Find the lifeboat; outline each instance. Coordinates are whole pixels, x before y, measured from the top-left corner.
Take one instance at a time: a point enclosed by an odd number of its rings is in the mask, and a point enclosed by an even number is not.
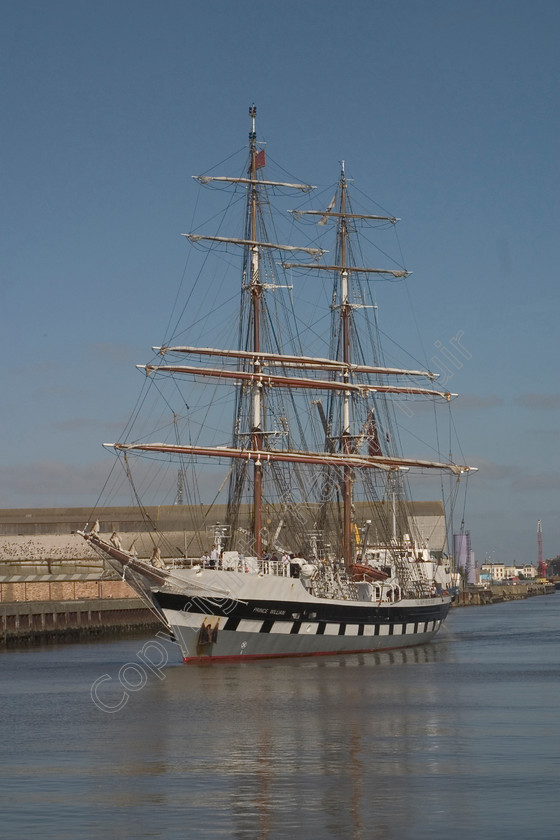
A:
[[[354,581],[366,580],[377,581],[382,581],[387,579],[388,577],[387,573],[379,569],[364,564],[354,563],[349,570]]]

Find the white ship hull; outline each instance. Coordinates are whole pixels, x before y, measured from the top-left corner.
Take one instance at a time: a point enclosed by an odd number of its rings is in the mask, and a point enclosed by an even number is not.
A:
[[[164,614],[173,631],[174,637],[180,648],[184,662],[292,657],[360,653],[407,647],[429,643],[438,630],[444,619],[419,622],[397,622],[383,621],[365,624],[345,624],[338,622],[328,622],[324,628],[317,622],[275,622],[269,631],[264,621],[241,620],[234,630],[228,630],[228,619],[218,618],[209,614],[200,616],[190,613],[165,609]],[[212,622],[217,631],[215,641],[200,642],[200,628],[205,621],[207,625]]]
[[[132,557],[94,534],[83,534],[89,542],[123,567],[123,576],[145,597],[149,598],[163,622],[171,632],[180,649],[184,663],[206,661],[362,653],[421,645],[431,640],[447,616],[452,599],[447,593],[414,599],[401,597],[389,603],[386,589],[383,601],[371,598],[376,589],[368,584],[356,584],[351,598],[317,597],[302,579],[276,573],[268,566],[264,572],[249,572],[188,568],[162,568]]]
[[[180,571],[174,575],[173,593],[165,588],[152,590],[152,602],[164,616],[180,648],[184,663],[206,660],[263,658],[322,655],[364,652],[413,646],[429,642],[438,631],[449,610],[451,598],[448,594],[419,599],[404,599],[391,604],[368,601],[317,598],[308,592],[300,580],[230,572],[201,570],[196,571]],[[177,586],[179,576],[184,582],[183,593]]]

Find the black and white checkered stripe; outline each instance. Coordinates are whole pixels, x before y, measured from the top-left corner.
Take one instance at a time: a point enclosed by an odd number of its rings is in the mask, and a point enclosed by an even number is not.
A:
[[[229,617],[223,626],[224,631],[233,631],[253,633],[290,634],[337,636],[373,636],[414,635],[420,633],[432,633],[439,629],[442,619],[423,622],[358,624],[327,622],[322,621],[314,622],[304,620],[286,621],[237,619]]]

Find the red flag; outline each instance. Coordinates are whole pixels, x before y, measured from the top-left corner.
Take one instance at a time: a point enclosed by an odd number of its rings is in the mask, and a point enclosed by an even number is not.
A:
[[[266,162],[265,157],[265,151],[264,149],[260,151],[256,154],[255,161],[255,169],[259,169],[265,166]]]

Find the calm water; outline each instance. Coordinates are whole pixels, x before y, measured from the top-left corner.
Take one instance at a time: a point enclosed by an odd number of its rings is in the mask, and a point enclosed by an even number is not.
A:
[[[516,603],[455,610],[433,645],[408,651],[365,656],[189,667],[182,665],[174,645],[144,638],[0,652],[0,837],[29,838],[231,838],[246,840],[353,838],[456,840],[470,838],[558,840],[560,809],[557,798],[560,771],[558,722],[560,701],[560,593]]]

